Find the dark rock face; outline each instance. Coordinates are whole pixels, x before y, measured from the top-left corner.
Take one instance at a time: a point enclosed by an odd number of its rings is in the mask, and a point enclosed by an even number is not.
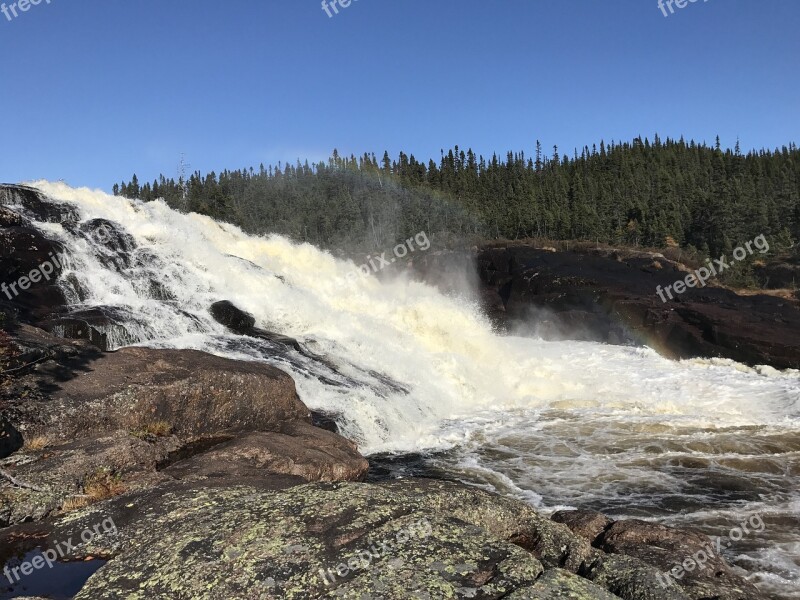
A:
[[[720,287],[690,288],[664,303],[657,294],[658,285],[663,289],[688,276],[682,266],[658,254],[608,249],[566,252],[520,245],[488,246],[477,252],[477,263],[486,310],[500,328],[552,338],[589,340],[615,344],[646,344],[668,358],[723,357],[752,365],[768,364],[777,368],[800,368],[800,307],[792,301],[765,295],[741,296]],[[437,283],[435,264],[427,264],[423,271],[431,283]],[[446,254],[426,256],[427,263],[448,262]]]
[[[607,552],[623,554],[636,557],[658,568],[666,573],[677,567],[681,567],[680,584],[690,597],[702,598],[724,593],[726,598],[741,600],[758,599],[760,595],[754,586],[733,572],[718,553],[712,540],[706,536],[637,520],[614,522],[602,536],[600,547]],[[683,563],[692,569],[683,569]]]
[[[19,185],[5,184],[0,184],[0,204],[11,208],[16,212],[20,211],[29,219],[40,222],[55,223],[77,223],[79,219],[77,212],[74,208],[66,204],[53,201],[34,188]]]
[[[97,306],[89,309],[67,310],[63,314],[43,321],[38,324],[41,328],[61,338],[75,340],[85,340],[103,351],[113,350],[117,347],[137,342],[125,325],[132,317],[112,307]]]
[[[34,321],[59,309],[67,302],[63,294],[55,282],[63,270],[59,258],[63,252],[63,247],[58,243],[48,239],[31,227],[24,225],[0,226],[0,285],[0,308],[5,309],[23,319]]]
[[[596,542],[613,522],[611,519],[597,512],[585,510],[575,510],[573,511],[559,511],[553,514],[551,518],[555,522],[564,524],[575,534],[588,540],[592,545],[596,545]]]
[[[800,252],[797,256],[785,257],[781,260],[772,261],[760,266],[756,266],[754,270],[755,276],[759,283],[768,289],[797,289],[800,285]]]
[[[6,418],[0,418],[0,459],[8,456],[22,447],[24,442],[22,435]]]
[[[99,255],[100,262],[106,267],[120,272],[132,266],[137,245],[133,237],[124,231],[116,224],[105,219],[93,219],[80,224],[77,229],[78,233],[87,241],[102,249]]]
[[[1,205],[0,206],[0,227],[4,228],[13,227],[19,227],[24,225],[25,221],[21,215]]]
[[[239,309],[229,301],[221,301],[213,304],[210,309],[212,315],[215,320],[233,331],[242,335],[246,335],[255,325],[255,318],[251,315]]]
[[[221,301],[213,304],[210,309],[212,316],[216,321],[225,326],[235,333],[269,341],[282,347],[283,351],[294,350],[310,358],[318,359],[303,348],[301,344],[293,338],[255,327],[255,317],[235,306],[229,301]],[[282,351],[277,348],[278,354]]]

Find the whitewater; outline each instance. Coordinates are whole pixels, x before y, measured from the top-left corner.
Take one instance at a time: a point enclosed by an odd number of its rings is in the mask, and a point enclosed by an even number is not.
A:
[[[524,499],[544,511],[565,507],[592,508],[616,517],[634,516],[723,536],[749,514],[760,513],[766,524],[765,532],[745,538],[725,552],[726,559],[752,572],[753,581],[774,598],[800,598],[800,372],[749,367],[725,359],[669,361],[650,349],[497,335],[473,299],[446,295],[410,277],[345,279],[355,266],[317,248],[278,236],[258,237],[200,215],[178,213],[161,201],[143,203],[41,180],[29,184],[51,198],[74,205],[82,221],[105,218],[132,236],[136,244],[131,268],[110,267],[99,244],[56,223],[35,223],[38,228],[62,242],[67,250],[60,282],[74,308],[104,307],[124,316],[124,326],[106,330],[114,348],[130,345],[196,349],[231,358],[266,361],[292,374],[304,404],[335,418],[342,434],[358,442],[361,452],[371,457],[413,456],[427,473],[447,476]],[[297,339],[309,353],[277,357],[259,340],[237,336],[211,318],[209,307],[224,299],[255,316],[257,327]]]

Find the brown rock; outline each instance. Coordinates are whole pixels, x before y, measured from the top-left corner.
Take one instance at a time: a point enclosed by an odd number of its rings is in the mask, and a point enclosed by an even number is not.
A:
[[[594,544],[597,539],[613,522],[612,520],[598,512],[587,510],[573,510],[569,511],[559,511],[553,514],[551,518],[553,521],[567,525],[571,531],[577,535],[587,539],[590,543]]]
[[[712,590],[716,598],[728,600],[749,600],[761,597],[755,587],[743,578],[735,574],[719,554],[715,545],[708,536],[641,520],[632,519],[614,522],[598,540],[599,547],[606,552],[631,556],[657,568],[664,574],[685,563],[690,566],[677,582],[691,598],[706,598]]]
[[[80,440],[56,446],[47,445],[40,450],[20,452],[0,462],[0,470],[14,478],[14,484],[6,477],[0,477],[0,527],[31,521],[38,521],[62,510],[67,502],[89,504],[124,491],[148,488],[169,479],[156,473],[156,464],[166,459],[169,453],[180,447],[180,442],[173,436],[146,441],[125,431],[119,431],[107,436]]]
[[[165,422],[179,436],[188,438],[228,431],[278,431],[289,421],[310,419],[309,411],[298,398],[293,381],[289,375],[264,363],[234,361],[191,350],[166,350],[143,348],[126,348],[114,353],[103,354],[87,364],[88,371],[62,383],[51,399],[29,402],[19,401],[4,411],[6,419],[27,439],[44,434],[54,440],[64,440],[123,429],[147,428],[153,422]]]
[[[282,474],[296,476],[308,482],[323,481],[358,481],[364,478],[369,468],[369,463],[358,453],[354,444],[338,435],[303,422],[293,422],[283,427],[280,433],[272,432],[253,432],[216,446],[207,452],[177,463],[165,469],[164,473],[181,480],[191,480],[226,477],[263,477],[265,473]]]

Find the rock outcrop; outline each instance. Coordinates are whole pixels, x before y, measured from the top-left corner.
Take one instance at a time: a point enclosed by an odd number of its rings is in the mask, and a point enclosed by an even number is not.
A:
[[[89,371],[60,384],[50,398],[42,401],[21,401],[6,408],[5,416],[26,439],[46,435],[54,441],[69,440],[92,433],[142,429],[154,422],[166,422],[176,434],[187,438],[229,431],[277,431],[287,422],[310,419],[310,413],[297,396],[293,380],[287,374],[264,363],[235,361],[192,350],[165,350],[131,347],[112,353],[102,354],[88,365]]]
[[[360,480],[367,474],[368,464],[353,443],[334,433],[313,426],[310,412],[299,399],[291,376],[264,363],[234,361],[195,351],[128,348],[112,353],[101,353],[84,342],[65,342],[28,326],[20,326],[16,346],[27,354],[21,375],[4,388],[6,393],[0,401],[0,459],[0,527],[45,518],[80,504],[127,491],[152,487],[166,481],[185,479],[195,481],[236,476],[241,479],[283,474],[296,484],[312,481]]]
[[[678,581],[685,594],[691,599],[722,598],[729,600],[754,600],[761,597],[757,589],[745,579],[735,573],[719,554],[719,550],[710,538],[704,535],[635,519],[613,521],[598,512],[584,511],[561,511],[551,516],[554,521],[567,525],[572,532],[590,542],[592,546],[610,554],[634,558],[658,568],[661,573],[659,580],[660,584],[672,585]],[[593,580],[613,581],[619,569],[618,563],[608,564],[608,558],[587,567],[587,575]],[[680,568],[678,580],[672,571]],[[615,589],[612,584],[609,589]]]
[[[736,595],[724,589],[705,596],[695,587],[660,583],[664,577],[658,566],[630,554],[614,554],[591,546],[588,540],[521,503],[457,483],[427,480],[408,480],[376,485],[356,483],[317,483],[288,487],[292,482],[276,475],[249,481],[233,474],[203,482],[169,481],[149,490],[132,492],[62,517],[49,524],[23,525],[0,532],[0,547],[10,544],[18,552],[51,547],[101,522],[115,525],[69,555],[75,561],[97,556],[109,561],[87,580],[75,600],[123,598],[208,598],[255,599],[348,598],[401,599],[484,598],[614,600],[756,599],[758,594]],[[673,562],[681,561],[683,548],[674,548]],[[667,531],[664,539],[679,538],[684,533]]]
[[[559,251],[522,244],[495,244],[477,250],[475,257],[480,278],[480,293],[487,311],[499,328],[554,339],[575,339],[617,344],[647,344],[668,358],[717,357],[727,358],[751,365],[770,365],[778,369],[800,368],[800,305],[794,301],[769,295],[740,295],[721,287],[690,288],[664,303],[656,292],[685,278],[689,272],[684,266],[656,253],[600,248],[571,251]],[[454,263],[453,252],[426,255],[415,263],[415,269],[429,282],[437,284],[441,273]]]

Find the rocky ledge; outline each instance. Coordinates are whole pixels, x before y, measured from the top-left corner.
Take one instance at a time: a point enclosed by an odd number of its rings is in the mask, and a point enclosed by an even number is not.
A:
[[[547,339],[573,339],[618,344],[648,345],[669,359],[722,357],[751,365],[769,365],[777,369],[800,368],[800,304],[794,299],[765,294],[741,295],[713,284],[703,288],[687,288],[685,292],[663,302],[656,291],[686,278],[691,270],[659,253],[599,247],[563,251],[522,243],[493,243],[471,252],[441,251],[415,260],[414,269],[427,281],[446,288],[454,284],[445,274],[473,272],[487,312],[499,328],[523,334],[540,335]]]
[[[100,523],[112,524],[64,557],[71,561],[98,560],[103,563],[75,596],[76,600],[212,598],[249,599],[369,598],[385,600],[467,598],[493,599],[654,600],[718,599],[740,600],[761,598],[756,590],[720,561],[683,585],[672,582],[663,572],[704,541],[700,537],[639,522],[621,522],[610,527],[635,532],[657,547],[656,537],[688,540],[655,560],[645,544],[630,544],[621,551],[610,548],[611,539],[619,539],[619,532],[607,534],[606,548],[599,548],[564,524],[542,517],[527,505],[456,483],[425,480],[409,480],[380,484],[318,483],[295,486],[281,477],[264,475],[257,481],[243,481],[234,476],[209,482],[167,481],[150,490],[134,492],[71,513],[47,523],[19,526],[0,532],[0,546],[18,552],[59,547],[61,540],[76,539]]]

